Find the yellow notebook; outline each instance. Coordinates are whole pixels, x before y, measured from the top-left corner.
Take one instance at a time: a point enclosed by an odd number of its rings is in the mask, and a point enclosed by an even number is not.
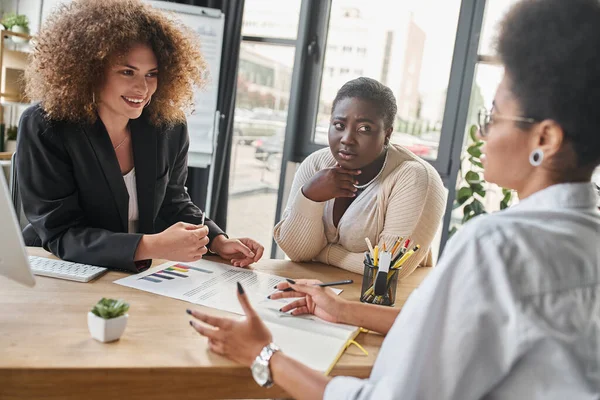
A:
[[[299,316],[293,316],[274,310],[257,310],[265,323],[273,333],[273,341],[279,346],[285,354],[310,367],[325,374],[329,374],[346,349],[354,340],[360,332],[360,328],[348,325],[329,323],[311,315]]]

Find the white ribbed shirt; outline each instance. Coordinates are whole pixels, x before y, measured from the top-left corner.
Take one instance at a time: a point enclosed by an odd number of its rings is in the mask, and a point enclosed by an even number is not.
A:
[[[497,213],[478,217],[465,225],[447,244],[438,264],[409,298],[384,341],[370,377],[364,380],[348,377],[336,377],[328,383],[324,398],[332,400],[446,399],[451,400],[491,399],[564,400],[600,400],[600,213],[596,207],[597,195],[590,183],[555,185],[532,195],[511,208]]]
[[[123,177],[129,196],[128,211],[128,233],[137,233],[139,214],[137,195],[136,180],[135,168],[134,168]]]
[[[285,253],[294,261],[309,261],[314,260],[339,267],[359,274],[363,273],[364,252],[368,250],[365,238],[369,238],[373,245],[393,245],[399,236],[411,237],[413,244],[420,244],[422,249],[406,263],[399,275],[400,280],[413,272],[419,264],[431,265],[430,247],[441,221],[446,205],[446,192],[439,175],[432,166],[401,146],[390,145],[384,170],[373,183],[362,191],[344,213],[336,227],[333,223],[333,207],[335,199],[324,202],[314,202],[303,195],[301,188],[320,170],[334,166],[336,162],[328,147],[312,154],[301,164],[294,178],[287,207],[274,230],[274,239]]]

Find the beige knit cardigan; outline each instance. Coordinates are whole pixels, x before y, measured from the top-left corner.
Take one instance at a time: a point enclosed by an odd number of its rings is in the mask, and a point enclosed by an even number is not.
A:
[[[300,165],[293,182],[288,203],[281,220],[274,228],[274,239],[292,261],[317,261],[342,268],[359,274],[363,273],[364,252],[368,249],[364,238],[368,237],[374,245],[393,244],[399,236],[411,237],[413,244],[420,244],[422,249],[406,263],[399,274],[400,279],[409,275],[420,265],[432,266],[430,246],[443,217],[447,195],[439,175],[432,166],[401,146],[390,145],[386,163],[381,175],[355,199],[335,227],[332,218],[334,199],[324,202],[314,202],[303,195],[301,188],[320,170],[334,166],[336,162],[328,147],[313,153]]]

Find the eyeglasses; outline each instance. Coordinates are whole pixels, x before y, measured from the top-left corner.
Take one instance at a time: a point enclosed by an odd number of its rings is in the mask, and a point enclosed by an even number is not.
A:
[[[496,114],[492,114],[492,110],[488,111],[486,108],[482,107],[479,111],[478,118],[478,124],[479,132],[482,137],[486,137],[489,133],[489,125],[493,123],[495,119],[496,120],[506,120],[518,122],[529,123],[533,124],[539,122],[532,118],[521,117],[517,116],[505,116]]]

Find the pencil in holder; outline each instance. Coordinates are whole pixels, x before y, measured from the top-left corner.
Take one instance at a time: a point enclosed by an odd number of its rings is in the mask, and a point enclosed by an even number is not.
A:
[[[375,293],[375,281],[378,273],[378,269],[367,257],[364,261],[364,267],[360,302],[389,306],[393,306],[395,302],[398,279],[398,270],[390,270],[387,274],[387,281],[383,293],[379,292]]]

